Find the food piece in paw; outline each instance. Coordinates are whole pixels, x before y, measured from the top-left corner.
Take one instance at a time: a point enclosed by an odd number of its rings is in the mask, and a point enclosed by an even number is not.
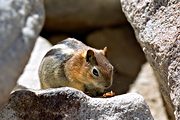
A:
[[[108,92],[104,94],[103,93],[103,97],[111,97],[115,96],[115,93],[113,91],[109,91],[111,92]]]

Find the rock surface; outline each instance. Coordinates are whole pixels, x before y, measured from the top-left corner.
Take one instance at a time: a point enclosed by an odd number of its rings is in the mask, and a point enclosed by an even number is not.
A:
[[[31,55],[30,59],[29,59],[28,63],[25,68],[24,71],[18,80],[17,83],[18,84],[17,87],[17,89],[20,84],[20,87],[24,87],[34,89],[40,89],[40,85],[38,73],[39,66],[42,59],[46,53],[50,48],[52,45],[45,39],[41,37],[39,37],[36,42],[32,52]]]
[[[137,78],[133,84],[131,86],[129,91],[130,93],[134,93],[134,92],[139,94],[142,95],[150,108],[152,115],[155,120],[168,120],[167,114],[163,103],[162,97],[160,92],[159,87],[157,80],[149,63],[145,63],[142,67],[142,68]]]
[[[113,86],[110,89],[114,91],[117,95],[118,94],[126,93],[129,88],[129,85],[133,82],[141,68],[141,66],[145,61],[144,53],[142,51],[134,36],[133,29],[129,26],[121,26],[123,27],[113,28],[108,28],[96,31],[90,34],[87,38],[86,43],[89,45],[99,49],[103,49],[106,45],[108,49],[107,54],[108,58],[113,65],[115,69],[114,74]]]
[[[1,0],[0,3],[0,68],[0,105],[6,101],[9,95],[9,94],[15,85],[16,81],[23,70],[24,67],[26,63],[27,62],[36,39],[42,27],[44,20],[44,11],[43,4],[41,0]]]
[[[99,27],[113,26],[128,22],[127,21],[121,9],[120,2],[119,0],[80,0],[76,1],[72,0],[45,0],[45,5],[46,13],[47,17],[46,18],[45,29],[50,30],[72,31],[82,30],[86,30]]]
[[[165,101],[168,112],[171,118],[169,119],[174,119],[179,120],[180,118],[180,80],[180,23],[180,4],[179,0],[167,0],[169,1],[164,0],[148,1],[141,0],[137,1],[127,0],[121,0],[122,8],[126,15],[129,21],[135,30],[136,36],[142,47],[144,51],[149,62],[153,68],[158,79],[161,89],[162,94]]]
[[[14,120],[29,119],[33,120],[42,119],[59,119],[72,120],[77,119],[88,120],[92,119],[109,120],[109,119],[114,120],[131,120],[135,119],[142,120],[153,120],[152,116],[147,105],[144,101],[143,97],[137,94],[127,94],[110,98],[92,98],[79,91],[72,88],[68,88],[63,88],[53,89],[36,91],[22,90],[14,92],[11,96],[8,104],[1,110],[0,115],[0,120],[5,120],[9,119]]]

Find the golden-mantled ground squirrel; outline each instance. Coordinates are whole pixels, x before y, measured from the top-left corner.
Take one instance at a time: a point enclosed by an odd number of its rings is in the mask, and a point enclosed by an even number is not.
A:
[[[103,93],[105,89],[109,88],[110,87],[112,83],[113,71],[113,67],[109,62],[106,57],[105,58],[107,49],[106,47],[102,50],[98,50],[88,46],[77,40],[72,38],[69,38],[62,41],[58,44],[52,47],[46,54],[43,59],[39,68],[39,75],[42,89],[64,87],[62,86],[72,87],[80,90],[92,96],[94,96],[100,93]]]

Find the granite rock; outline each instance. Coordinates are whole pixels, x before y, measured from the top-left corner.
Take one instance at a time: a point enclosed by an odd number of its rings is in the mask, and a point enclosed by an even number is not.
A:
[[[129,91],[130,93],[134,93],[134,92],[139,94],[143,96],[145,100],[149,107],[153,117],[156,120],[168,120],[167,112],[166,111],[162,98],[159,88],[159,85],[157,80],[151,67],[149,63],[145,63],[142,67],[141,71],[139,72],[138,76],[135,81],[131,86]]]
[[[0,3],[0,69],[0,105],[6,101],[9,95],[9,94],[15,85],[16,81],[21,73],[22,73],[23,69],[27,62],[37,37],[43,25],[44,19],[44,9],[43,5],[42,0],[1,0]]]
[[[14,120],[30,119],[31,120],[46,120],[53,119],[62,120],[60,119],[71,120],[79,119],[86,120],[94,119],[103,120],[131,120],[135,119],[142,120],[153,120],[153,118],[148,107],[143,98],[143,97],[138,94],[133,93],[117,96],[110,98],[92,98],[86,95],[82,92],[72,88],[64,87],[62,88],[52,89],[33,91],[35,90],[24,90],[16,91],[11,94],[9,102],[0,112],[0,119],[5,120],[9,119]]]
[[[157,0],[151,1],[137,0],[131,1],[133,0],[121,0],[122,8],[128,20],[131,24],[135,31],[137,39],[140,43],[142,48],[146,55],[147,59],[151,65],[158,79],[158,80],[162,95],[166,104],[166,108],[168,111],[170,118],[168,119],[174,119],[179,120],[180,118],[180,80],[180,42],[180,0]]]

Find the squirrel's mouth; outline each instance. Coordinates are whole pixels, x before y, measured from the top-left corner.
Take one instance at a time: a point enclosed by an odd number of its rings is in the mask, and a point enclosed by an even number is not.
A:
[[[111,87],[111,85],[106,85],[104,86],[106,90],[107,89]]]
[[[112,84],[111,82],[107,83],[100,83],[98,86],[102,87],[100,88],[106,89],[110,88]]]
[[[111,87],[112,86],[112,82],[111,81],[107,82],[103,81],[101,82],[97,82],[87,85],[90,87],[88,88],[93,88],[93,86],[97,88],[103,89],[107,89]]]
[[[109,85],[105,86],[106,89],[110,87],[112,85],[107,86]]]

